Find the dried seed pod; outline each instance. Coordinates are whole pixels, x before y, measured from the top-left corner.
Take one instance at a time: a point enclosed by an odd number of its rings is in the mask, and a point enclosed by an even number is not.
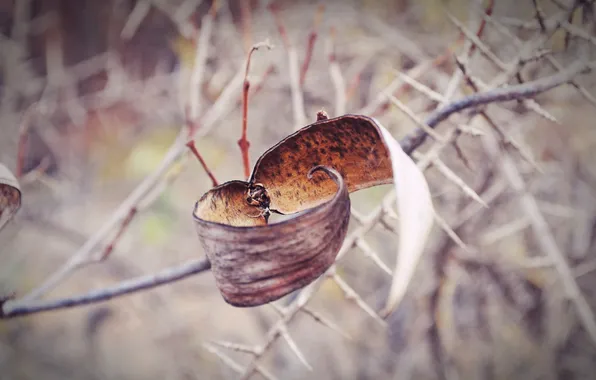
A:
[[[11,172],[2,164],[0,164],[0,229],[8,222],[21,206],[21,194],[19,185],[17,180]]]
[[[227,217],[217,217],[213,211],[226,204],[221,192],[226,191],[236,197],[247,192],[249,185],[238,181],[225,184],[212,190],[197,203],[194,212],[194,218],[198,235],[211,264],[218,288],[226,301],[235,306],[258,306],[275,300],[312,282],[326,271],[333,263],[346,235],[350,214],[350,202],[346,185],[339,173],[333,169],[321,166],[317,166],[304,174],[309,180],[313,180],[318,171],[326,173],[336,185],[335,195],[328,201],[308,210],[294,218],[276,224],[245,226],[246,219],[236,218],[232,220],[238,225],[221,224],[231,220]],[[261,208],[253,206],[252,212]]]

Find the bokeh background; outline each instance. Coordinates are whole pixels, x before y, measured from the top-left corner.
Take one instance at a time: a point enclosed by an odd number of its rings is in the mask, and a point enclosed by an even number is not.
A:
[[[593,379],[596,368],[596,346],[582,326],[558,272],[540,242],[551,237],[573,272],[573,278],[592,309],[596,308],[596,180],[595,73],[537,97],[535,103],[513,102],[483,108],[512,142],[507,151],[548,226],[547,237],[534,232],[535,215],[528,215],[520,205],[520,195],[502,174],[500,160],[488,155],[481,136],[488,123],[475,113],[466,112],[440,125],[437,133],[446,136],[458,129],[457,145],[446,144],[426,171],[438,215],[454,233],[436,223],[414,282],[401,306],[383,323],[372,317],[339,285],[343,280],[373,312],[382,307],[392,277],[384,270],[394,266],[397,243],[392,209],[378,212],[392,186],[369,189],[352,195],[351,247],[337,265],[337,277],[327,277],[309,302],[286,326],[286,334],[261,351],[281,317],[275,306],[237,309],[224,303],[209,272],[176,283],[99,304],[0,321],[0,379],[211,379],[260,378],[297,379]],[[24,205],[15,219],[0,232],[0,294],[27,294],[58,268],[105,222],[129,193],[157,167],[184,124],[198,37],[213,4],[207,0],[0,0],[0,162],[16,171],[19,138],[28,136],[21,183]],[[399,138],[412,131],[417,125],[383,94],[390,92],[422,119],[440,104],[429,92],[404,84],[397,72],[405,73],[441,95],[452,87],[454,100],[472,92],[465,80],[452,81],[459,71],[454,56],[464,60],[469,73],[491,87],[539,78],[556,72],[551,59],[563,68],[581,59],[596,60],[594,1],[353,0],[349,1],[275,1],[279,16],[302,66],[311,34],[317,32],[312,57],[302,88],[306,124],[315,120],[317,110],[324,109],[333,117],[338,110],[333,70],[339,69],[345,85],[346,112],[374,115]],[[238,141],[241,125],[241,78],[250,45],[268,38],[275,48],[254,53],[249,77],[255,90],[250,96],[248,133],[252,163],[267,148],[296,129],[287,49],[265,0],[221,0],[217,7],[201,81],[197,89],[201,114],[212,112],[214,104],[222,108],[218,119],[201,132],[196,145],[219,182],[243,177]],[[133,220],[107,260],[83,267],[47,297],[78,294],[203,256],[191,219],[192,205],[212,184],[195,158],[184,158],[171,167],[166,183]],[[484,30],[477,36],[484,43],[469,55],[470,45],[448,13],[475,36],[484,19]],[[249,349],[258,350],[258,372],[244,370],[256,357]],[[438,143],[430,139],[419,151],[421,157]],[[295,343],[312,369],[299,360],[291,345]],[[275,303],[280,307],[293,304],[292,296]],[[481,197],[487,208],[470,196],[471,189]],[[508,70],[512,79],[498,82]],[[231,96],[224,91],[232,83]]]

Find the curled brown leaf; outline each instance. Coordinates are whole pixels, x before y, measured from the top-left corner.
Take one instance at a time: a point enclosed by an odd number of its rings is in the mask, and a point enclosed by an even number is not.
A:
[[[375,119],[360,115],[347,115],[327,120],[325,113],[319,113],[316,122],[287,137],[265,152],[256,163],[249,181],[231,181],[209,191],[196,204],[194,215],[200,240],[212,265],[217,284],[225,300],[235,306],[255,306],[273,301],[313,281],[332,265],[344,238],[349,216],[349,193],[377,185],[394,183],[397,199],[396,205],[400,216],[399,229],[400,233],[395,270],[385,313],[392,311],[403,297],[412,279],[432,225],[434,212],[428,186],[422,173],[389,132]],[[307,211],[297,217],[278,224],[267,225],[269,213],[292,214]],[[313,172],[313,168],[324,168]]]
[[[346,183],[338,171],[324,166],[317,166],[304,173],[305,180],[312,181],[320,174],[326,174],[335,185],[335,191],[331,199],[293,218],[276,224],[245,226],[241,217],[232,220],[236,225],[220,223],[229,217],[218,218],[214,210],[224,210],[218,207],[225,206],[225,195],[230,194],[234,197],[239,197],[248,190],[249,184],[238,181],[230,182],[212,190],[197,203],[194,214],[196,229],[203,247],[211,263],[216,282],[224,299],[234,306],[257,306],[276,300],[293,291],[302,288],[323,274],[333,264],[346,235],[350,214],[350,202]],[[217,221],[203,219],[207,216],[214,216]],[[210,205],[215,205],[214,209],[210,209]],[[252,212],[260,208],[253,207]]]

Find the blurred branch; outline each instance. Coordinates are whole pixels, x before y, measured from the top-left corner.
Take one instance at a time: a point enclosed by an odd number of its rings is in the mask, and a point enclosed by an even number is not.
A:
[[[335,117],[343,115],[346,113],[347,92],[346,87],[345,80],[338,62],[336,58],[334,42],[335,42],[336,30],[332,27],[329,33],[327,44],[329,67],[329,71],[335,92]]]
[[[200,260],[194,260],[174,267],[168,268],[154,274],[139,277],[124,281],[114,286],[92,291],[82,295],[62,298],[56,300],[26,303],[23,304],[19,302],[8,300],[0,301],[0,319],[4,319],[47,311],[74,307],[94,303],[106,301],[115,297],[126,295],[181,280],[190,276],[209,270],[211,266],[207,258]]]
[[[279,13],[279,7],[275,2],[271,2],[268,7],[274,18],[288,56],[289,73],[294,117],[294,129],[296,130],[301,128],[306,125],[307,119],[305,114],[305,110],[302,89],[300,83],[300,71],[298,54],[296,48],[291,44],[284,24]]]
[[[306,51],[305,57],[300,71],[300,78],[299,83],[301,88],[303,87],[307,72],[311,61],[315,43],[317,39],[318,35],[318,28],[322,20],[323,13],[325,8],[321,2],[317,8],[315,15],[312,29],[309,34]]]
[[[515,192],[519,195],[521,206],[528,218],[533,228],[536,240],[544,253],[553,261],[567,295],[575,305],[582,324],[593,342],[596,343],[596,320],[593,312],[575,280],[574,275],[563,254],[559,248],[553,235],[537,204],[535,199],[527,189],[522,177],[508,153],[500,148],[498,139],[493,134],[483,137],[484,145],[489,153],[501,166],[501,170]]]
[[[425,124],[433,128],[453,114],[462,111],[466,109],[485,105],[490,103],[517,100],[532,97],[566,83],[573,79],[576,76],[593,70],[596,66],[596,62],[577,62],[569,67],[565,70],[553,75],[530,82],[518,85],[514,85],[496,89],[481,93],[471,95],[446,105],[432,114],[426,119]],[[400,141],[402,149],[409,155],[424,142],[428,134],[420,128]]]

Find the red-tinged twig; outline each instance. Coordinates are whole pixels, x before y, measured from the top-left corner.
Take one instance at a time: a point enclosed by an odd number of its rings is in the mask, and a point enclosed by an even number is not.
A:
[[[269,65],[265,72],[255,87],[253,87],[252,94],[252,96],[254,96],[260,92],[263,89],[266,79],[275,72],[275,66],[276,65],[273,64]]]
[[[250,68],[250,64],[253,52],[262,47],[266,47],[271,50],[271,46],[267,40],[253,45],[248,54],[243,85],[242,104],[242,133],[241,137],[238,141],[242,156],[245,177],[248,178],[250,175],[250,166],[249,151],[250,143],[247,138],[248,116],[248,104],[250,84],[248,77]]]
[[[325,8],[323,4],[319,4],[316,11],[312,30],[309,34],[306,51],[305,57],[300,71],[300,78],[299,82],[301,87],[303,87],[307,71],[308,71],[312,57],[315,44],[317,39],[319,26],[322,20],[323,13]]]
[[[125,218],[121,223],[119,228],[115,235],[111,241],[106,247],[100,256],[98,261],[102,261],[108,258],[114,249],[117,243],[136,215],[137,215],[138,209],[137,207],[132,207],[129,211],[128,215]]]
[[[195,145],[193,138],[186,143],[186,145],[191,151],[194,155],[199,161],[206,173],[212,181],[213,187],[218,186],[218,182],[215,177],[211,171],[208,167],[205,161],[202,156],[197,149]]]
[[[285,48],[288,49],[290,46],[289,38],[285,27],[283,23],[279,14],[279,7],[277,3],[273,0],[267,7],[273,16],[281,38]]]
[[[486,18],[483,17],[480,22],[478,29],[477,28],[476,36],[480,39],[485,29],[487,23]],[[488,16],[490,17],[492,15],[494,7],[494,0],[489,0],[485,8],[485,9],[484,13]],[[470,58],[475,51],[477,47],[476,43],[471,45],[468,55]],[[464,32],[460,32],[460,34],[464,39],[465,37]]]
[[[249,89],[249,97],[253,97],[262,91],[264,84],[266,80],[269,76],[275,72],[275,64],[270,64],[262,76],[258,81],[254,87],[252,83],[251,84],[251,89]],[[237,100],[236,105],[236,107],[242,107],[243,102],[243,98],[241,97]]]
[[[329,71],[335,91],[335,116],[339,116],[345,114],[346,110],[346,87],[344,78],[336,58],[334,44],[336,32],[335,28],[331,26],[328,41],[328,47]]]
[[[67,297],[55,300],[26,303],[21,303],[11,298],[4,297],[0,299],[0,319],[5,319],[47,311],[68,308],[101,302],[109,300],[113,298],[153,288],[158,286],[175,282],[208,270],[210,269],[210,262],[205,258],[203,259],[190,261],[177,266],[165,269],[150,275],[142,276],[125,281],[110,287],[92,291],[82,295]]]
[[[347,85],[346,94],[346,102],[350,101],[355,94],[360,84],[361,74],[362,76],[362,71],[358,71],[350,81],[348,87]]]
[[[194,139],[192,137],[195,131],[200,128],[200,123],[195,121],[194,123],[190,116],[190,112],[188,106],[186,109],[186,125],[188,132],[188,140],[186,143],[186,145],[193,154],[198,160],[205,172],[211,180],[214,188],[218,183],[213,173],[209,168],[204,159],[196,147]]]

